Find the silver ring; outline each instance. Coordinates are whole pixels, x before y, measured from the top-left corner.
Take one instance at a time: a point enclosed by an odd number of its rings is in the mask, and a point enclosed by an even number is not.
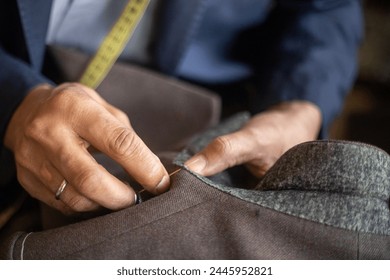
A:
[[[67,182],[66,180],[63,180],[60,186],[56,192],[55,196],[56,200],[59,200],[61,195],[63,192],[68,183]]]

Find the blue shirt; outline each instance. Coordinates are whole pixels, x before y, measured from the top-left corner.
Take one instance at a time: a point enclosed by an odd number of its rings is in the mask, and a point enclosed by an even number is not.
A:
[[[56,45],[77,49],[86,53],[93,54],[97,49],[102,41],[121,14],[128,0],[61,0],[54,0],[52,5],[48,31],[46,39],[47,44]],[[150,45],[152,41],[153,29],[157,9],[159,0],[151,0],[149,5],[135,31],[131,39],[121,54],[120,59],[146,65],[150,63],[151,58]]]

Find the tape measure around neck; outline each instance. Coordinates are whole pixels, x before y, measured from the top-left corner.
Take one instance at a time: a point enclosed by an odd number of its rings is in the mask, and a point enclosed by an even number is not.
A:
[[[143,15],[150,1],[151,0],[130,0],[126,5],[122,13],[108,34],[103,40],[93,58],[89,63],[80,80],[81,83],[92,88],[97,88],[102,81],[104,79],[132,36],[136,27]]]

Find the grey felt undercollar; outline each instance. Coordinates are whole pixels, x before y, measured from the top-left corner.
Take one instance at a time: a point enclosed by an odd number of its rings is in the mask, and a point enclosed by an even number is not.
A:
[[[237,171],[228,170],[210,178],[192,174],[209,185],[246,201],[253,203],[291,215],[328,225],[345,229],[368,233],[390,235],[390,156],[385,152],[375,147],[361,143],[341,141],[314,141],[298,145],[286,152],[257,184],[248,188],[247,182],[253,180],[243,168]],[[213,138],[239,129],[249,118],[249,114],[242,113],[228,120],[217,127],[205,133],[196,139],[183,151],[176,157],[175,164],[184,167],[184,162],[207,145]]]

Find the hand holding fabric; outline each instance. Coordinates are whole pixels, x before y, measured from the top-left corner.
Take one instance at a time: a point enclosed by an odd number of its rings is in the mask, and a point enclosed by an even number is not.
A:
[[[89,151],[91,147],[104,153],[119,163],[129,174],[149,191],[156,194],[166,191],[169,186],[169,176],[157,156],[152,153],[133,130],[128,119],[125,114],[102,99],[94,90],[76,83],[54,87],[47,85],[40,85],[31,90],[15,112],[8,126],[5,137],[5,145],[14,152],[16,163],[18,180],[30,195],[65,213],[81,212],[94,210],[102,206],[109,209],[118,210],[129,206],[135,203],[135,191],[113,176],[103,167],[96,162]],[[64,178],[68,183],[59,200],[55,200],[55,194]]]
[[[263,176],[282,154],[292,147],[300,143],[316,139],[321,126],[321,114],[319,108],[315,105],[309,102],[303,101],[292,101],[279,104],[262,113],[256,115],[240,130],[234,133],[218,137],[211,142],[206,148],[187,161],[185,165],[193,171],[204,176],[209,176],[214,175],[230,167],[242,164],[245,164],[248,168],[255,176],[259,177]]]

